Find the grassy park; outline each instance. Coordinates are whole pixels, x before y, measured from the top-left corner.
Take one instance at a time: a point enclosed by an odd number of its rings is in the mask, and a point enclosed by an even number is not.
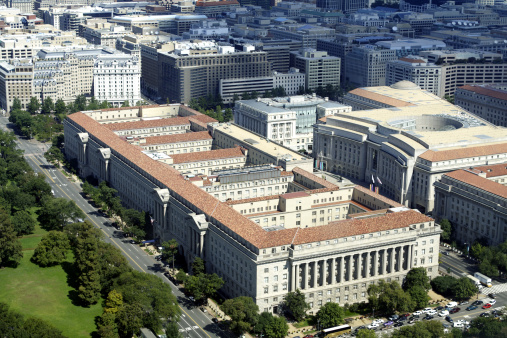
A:
[[[0,269],[0,301],[9,304],[11,308],[17,310],[27,316],[35,316],[50,322],[59,329],[68,337],[89,337],[96,327],[94,321],[96,316],[101,316],[102,308],[100,302],[88,308],[73,304],[74,288],[68,282],[72,283],[72,253],[69,253],[68,261],[59,266],[41,268],[30,261],[34,250],[41,238],[46,232],[37,225],[33,234],[25,236],[20,240],[23,246],[23,258],[17,268],[10,268]]]

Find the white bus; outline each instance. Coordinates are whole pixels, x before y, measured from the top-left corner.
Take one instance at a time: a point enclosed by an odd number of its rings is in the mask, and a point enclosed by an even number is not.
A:
[[[339,336],[343,334],[347,334],[351,332],[351,326],[347,324],[346,324],[338,326],[329,328],[322,330],[321,335],[320,333],[320,338],[330,338]]]

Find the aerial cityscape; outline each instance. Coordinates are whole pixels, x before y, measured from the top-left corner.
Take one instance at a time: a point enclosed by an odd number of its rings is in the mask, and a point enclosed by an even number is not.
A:
[[[96,0],[9,0],[0,4],[0,337],[278,338],[507,337],[507,0],[401,0],[397,1],[321,0],[290,1],[270,0],[164,0],[104,2]]]

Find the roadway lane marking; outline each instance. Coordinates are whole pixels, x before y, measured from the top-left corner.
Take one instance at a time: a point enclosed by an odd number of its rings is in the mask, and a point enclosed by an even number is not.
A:
[[[110,239],[127,257],[131,259],[132,262],[140,268],[143,272],[148,273],[148,271],[144,270],[137,262],[120,247],[117,242],[112,239],[114,238],[110,238]],[[87,217],[90,221],[106,235],[109,237],[109,236],[106,231],[99,226],[94,220],[89,217]],[[40,165],[44,165],[35,158],[31,160],[44,172],[45,170]],[[193,318],[189,316],[189,317],[209,338],[212,338],[207,333]],[[71,200],[73,200],[61,187],[57,187]],[[177,303],[180,308],[184,313],[188,315],[182,307]],[[84,212],[87,213],[81,208],[78,204],[78,208]],[[52,180],[52,179],[48,174],[47,176]],[[35,162],[36,159],[38,163]],[[55,183],[54,180],[53,183]],[[197,334],[200,336],[198,333]]]

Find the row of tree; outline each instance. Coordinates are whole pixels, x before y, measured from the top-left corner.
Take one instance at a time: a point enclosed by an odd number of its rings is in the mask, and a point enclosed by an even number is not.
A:
[[[431,280],[431,285],[433,290],[437,293],[452,299],[460,300],[464,300],[469,299],[475,295],[476,295],[479,290],[475,285],[469,278],[465,277],[457,278],[450,276],[439,276]]]
[[[210,95],[197,98],[192,98],[189,102],[189,107],[215,119],[220,122],[227,122],[233,120],[233,113],[231,108],[223,109],[223,101],[220,95],[215,96],[213,95]]]
[[[497,246],[488,246],[488,243],[487,239],[480,239],[475,242],[471,247],[470,254],[476,258],[480,261],[479,266],[479,271],[484,274],[491,277],[495,277],[499,275],[500,271],[507,273],[507,241]]]
[[[90,178],[84,182],[82,186],[83,193],[93,200],[96,205],[110,216],[116,215],[121,219],[124,226],[124,231],[138,241],[142,241],[151,230],[151,223],[149,214],[143,211],[139,211],[135,209],[125,208],[122,206],[120,198],[117,195],[117,190],[108,186],[106,182],[102,181],[97,187],[90,183],[93,179]]]

